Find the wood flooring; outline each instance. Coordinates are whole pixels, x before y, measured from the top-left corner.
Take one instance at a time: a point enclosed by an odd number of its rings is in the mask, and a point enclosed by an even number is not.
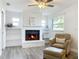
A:
[[[6,48],[2,54],[2,57],[1,55],[0,59],[43,59],[43,48],[41,47],[36,47],[28,48],[16,47],[10,47]]]
[[[38,51],[35,51],[32,53],[31,54],[29,53],[31,50],[23,49],[22,47],[9,47],[4,50],[4,52],[2,53],[2,56],[0,57],[0,59],[41,59],[41,58],[38,58],[40,56],[36,55],[36,56],[32,56],[36,54],[34,52],[38,52],[39,51],[40,53],[41,51],[38,50]],[[74,54],[72,54],[68,57],[68,59],[78,59],[77,56],[74,55]],[[42,55],[39,53],[39,55]],[[36,58],[37,57],[37,58]]]

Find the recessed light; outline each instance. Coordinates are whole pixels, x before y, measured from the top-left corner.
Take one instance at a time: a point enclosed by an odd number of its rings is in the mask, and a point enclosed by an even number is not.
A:
[[[10,6],[10,3],[8,2],[5,4],[8,6]]]

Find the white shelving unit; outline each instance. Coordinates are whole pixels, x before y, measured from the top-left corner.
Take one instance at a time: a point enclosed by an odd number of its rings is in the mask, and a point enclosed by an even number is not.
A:
[[[6,11],[6,25],[12,24],[14,26],[12,27],[6,27],[6,44],[7,48],[9,46],[16,46],[21,45],[21,39],[22,41],[21,37],[22,23],[23,18],[22,17],[22,13],[20,12],[10,11]]]
[[[6,38],[7,40],[6,43],[7,41],[6,46],[16,46],[21,45],[21,28],[17,28],[13,27],[14,28],[6,28]]]
[[[15,27],[6,27],[6,30],[21,30],[23,28]]]

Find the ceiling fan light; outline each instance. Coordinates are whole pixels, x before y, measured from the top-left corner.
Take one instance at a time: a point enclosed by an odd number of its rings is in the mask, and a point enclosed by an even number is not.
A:
[[[38,5],[39,8],[46,8],[46,3],[42,2],[41,1]]]
[[[38,5],[39,8],[45,8],[47,6],[42,5]]]

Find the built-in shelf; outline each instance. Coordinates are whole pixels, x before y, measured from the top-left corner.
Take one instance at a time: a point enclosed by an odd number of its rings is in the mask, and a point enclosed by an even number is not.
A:
[[[11,30],[9,29],[13,30],[22,29],[18,27],[6,27],[6,29],[8,29]]]

